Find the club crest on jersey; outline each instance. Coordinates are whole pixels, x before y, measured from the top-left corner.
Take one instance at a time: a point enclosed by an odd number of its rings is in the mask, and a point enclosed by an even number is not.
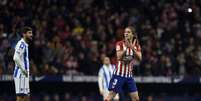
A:
[[[20,49],[23,49],[25,45],[23,44],[25,43],[21,43],[20,45]]]

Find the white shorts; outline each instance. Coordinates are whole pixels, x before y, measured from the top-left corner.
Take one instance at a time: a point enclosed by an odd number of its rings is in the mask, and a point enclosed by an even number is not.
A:
[[[21,95],[29,95],[30,91],[29,84],[29,77],[22,77],[18,78],[14,78],[15,88],[16,94],[20,96]]]

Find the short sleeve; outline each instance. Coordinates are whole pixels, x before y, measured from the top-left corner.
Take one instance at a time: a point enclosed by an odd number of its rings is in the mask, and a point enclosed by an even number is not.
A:
[[[120,51],[124,49],[123,48],[120,42],[117,42],[116,45],[116,51]]]
[[[15,48],[15,53],[20,55],[23,54],[24,51],[26,47],[24,43],[22,42],[21,42],[17,44]]]
[[[103,69],[101,67],[98,74],[99,77],[103,77]]]

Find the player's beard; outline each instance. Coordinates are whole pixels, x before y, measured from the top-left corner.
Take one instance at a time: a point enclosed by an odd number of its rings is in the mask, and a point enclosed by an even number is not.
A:
[[[28,42],[32,41],[33,37],[29,36],[30,37],[26,37],[26,39]]]

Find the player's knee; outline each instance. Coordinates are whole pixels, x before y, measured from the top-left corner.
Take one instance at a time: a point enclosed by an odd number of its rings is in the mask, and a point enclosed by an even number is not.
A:
[[[116,98],[112,99],[115,101],[119,101],[120,100]]]
[[[117,94],[114,98],[114,101],[119,101],[119,96]]]
[[[104,99],[104,101],[111,101],[108,99]]]
[[[17,97],[16,101],[24,101],[24,97],[22,96],[17,96]]]
[[[114,99],[114,101],[119,101],[119,99]]]
[[[136,97],[135,101],[139,101],[141,99],[137,98]]]
[[[112,99],[112,98],[108,96],[108,97],[105,98],[104,101],[111,101]]]
[[[24,99],[24,101],[29,101],[29,96],[26,96]]]
[[[139,101],[140,100],[138,96],[137,99],[136,97],[134,101]]]
[[[139,97],[134,97],[133,96],[132,101],[140,101]]]

